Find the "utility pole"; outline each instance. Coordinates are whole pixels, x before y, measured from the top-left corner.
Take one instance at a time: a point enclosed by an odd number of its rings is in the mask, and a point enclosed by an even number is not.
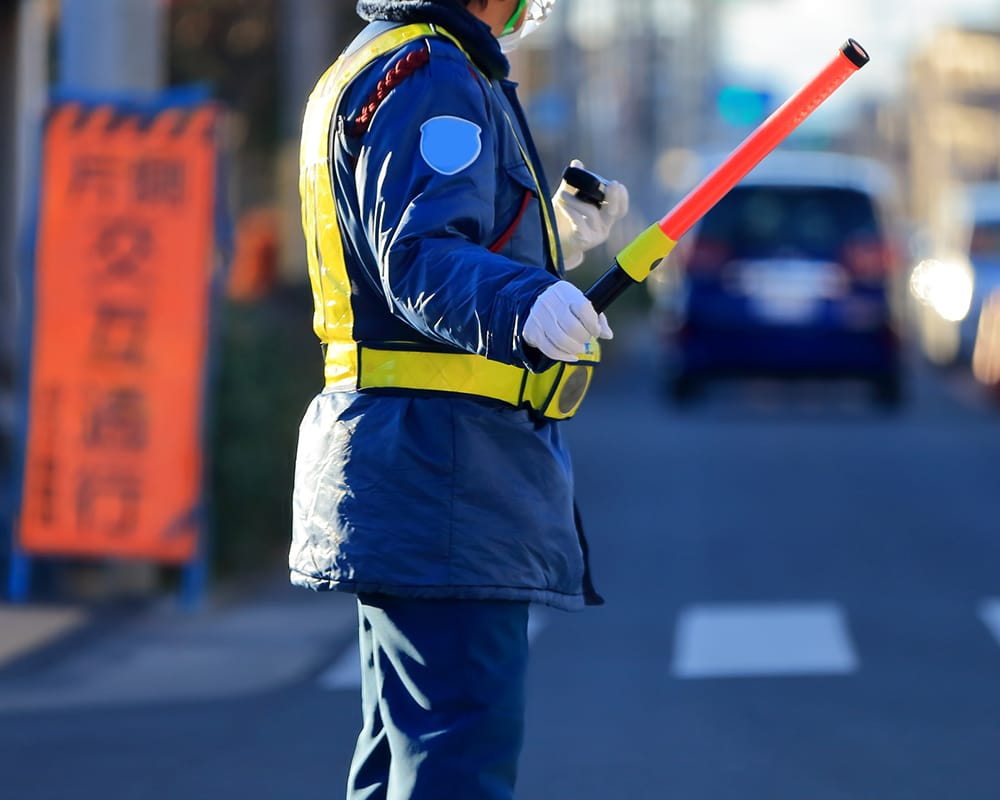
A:
[[[6,193],[0,193],[0,240],[3,244],[3,250],[0,254],[0,546],[3,545],[4,510],[3,495],[7,488],[6,476],[10,473],[11,446],[14,422],[13,382],[15,339],[15,315],[16,211],[17,197]],[[18,7],[14,5],[0,8],[0,77],[0,111],[6,119],[16,119],[17,99],[17,88],[16,68]],[[16,128],[4,126],[0,128],[0,174],[11,175],[16,171]]]
[[[46,54],[45,0],[18,0],[12,3],[0,4],[0,115],[11,123],[0,126],[0,173],[9,177],[5,191],[0,193],[0,493],[12,466],[10,462],[15,422],[15,377],[24,366],[17,363],[17,328],[22,309],[19,301],[17,276],[21,245],[32,195],[30,188],[37,151],[37,132],[44,106],[47,80]]]
[[[61,13],[59,83],[66,88],[111,92],[124,91],[155,91],[163,87],[166,62],[165,53],[166,49],[164,20],[166,4],[157,0],[62,0]]]

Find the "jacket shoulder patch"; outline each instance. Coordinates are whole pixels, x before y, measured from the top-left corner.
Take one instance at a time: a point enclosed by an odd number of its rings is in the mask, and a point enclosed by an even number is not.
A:
[[[425,122],[421,127],[420,154],[429,167],[440,174],[448,176],[458,174],[473,164],[482,152],[481,129],[477,124],[462,118],[444,115],[435,117]]]

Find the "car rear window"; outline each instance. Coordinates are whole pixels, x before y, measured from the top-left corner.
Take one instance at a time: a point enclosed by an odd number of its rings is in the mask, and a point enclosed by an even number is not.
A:
[[[774,258],[806,258],[828,260],[840,260],[846,247],[855,242],[877,243],[881,239],[872,202],[866,194],[855,190],[827,187],[736,187],[704,217],[696,234],[695,258],[724,253],[727,260]]]

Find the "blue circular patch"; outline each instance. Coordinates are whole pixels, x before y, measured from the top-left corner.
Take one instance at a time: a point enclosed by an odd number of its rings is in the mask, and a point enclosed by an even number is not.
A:
[[[455,175],[472,165],[478,158],[482,150],[481,128],[473,122],[453,116],[438,116],[427,121],[421,127],[421,136],[420,151],[425,162],[435,171],[444,175]]]

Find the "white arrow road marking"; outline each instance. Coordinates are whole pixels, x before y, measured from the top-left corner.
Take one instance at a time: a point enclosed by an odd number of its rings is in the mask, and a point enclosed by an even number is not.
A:
[[[683,611],[678,621],[675,636],[673,676],[684,679],[814,675],[846,675],[858,670],[858,662],[842,611],[836,604],[828,603],[783,604],[737,604],[692,606]]]

